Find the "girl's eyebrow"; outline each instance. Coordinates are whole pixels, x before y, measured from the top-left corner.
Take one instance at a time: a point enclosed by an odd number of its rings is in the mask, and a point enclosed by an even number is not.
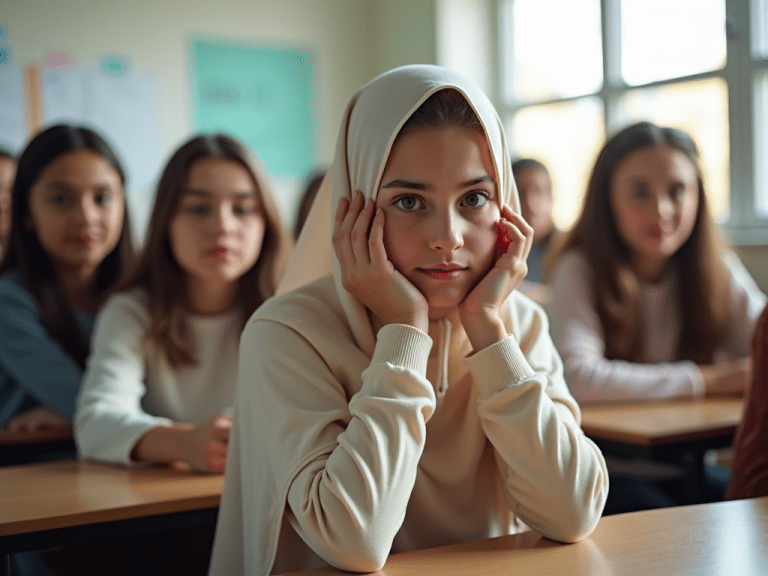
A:
[[[203,189],[189,188],[184,191],[184,195],[200,196],[202,197],[209,198],[215,195]],[[234,193],[234,196],[241,198],[247,198],[258,197],[257,191],[254,188],[253,190],[243,191]]]
[[[400,179],[396,179],[382,186],[383,189],[396,188],[410,189],[422,191],[429,191],[432,187],[428,184]],[[495,185],[496,183],[495,179],[488,175],[470,179],[459,184],[457,189],[462,189],[474,186],[483,183],[490,183]]]

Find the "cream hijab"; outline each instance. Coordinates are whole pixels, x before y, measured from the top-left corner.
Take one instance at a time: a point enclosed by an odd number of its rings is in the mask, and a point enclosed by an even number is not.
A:
[[[500,202],[510,205],[515,212],[519,212],[519,199],[511,169],[511,162],[502,124],[493,105],[480,88],[467,78],[446,68],[432,65],[410,65],[394,69],[378,77],[362,88],[351,100],[346,109],[338,139],[335,159],[321,186],[278,289],[279,294],[333,273],[337,291],[356,342],[363,352],[372,357],[375,344],[375,337],[364,306],[342,286],[339,263],[334,252],[331,239],[334,216],[340,197],[351,199],[353,191],[360,190],[366,198],[376,198],[382,175],[393,143],[403,125],[425,100],[441,89],[452,88],[463,94],[474,110],[483,126],[492,156]]]

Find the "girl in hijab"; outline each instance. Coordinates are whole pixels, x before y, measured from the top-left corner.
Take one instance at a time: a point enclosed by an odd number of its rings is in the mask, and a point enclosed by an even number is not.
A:
[[[328,565],[355,572],[375,572],[392,553],[518,532],[530,527],[555,540],[573,542],[591,533],[600,517],[607,491],[607,477],[602,453],[579,429],[580,412],[562,377],[562,365],[548,334],[547,318],[540,307],[514,289],[524,276],[533,232],[520,216],[506,141],[493,105],[475,85],[458,74],[436,66],[414,65],[391,70],[361,89],[346,109],[334,162],[310,214],[280,289],[294,289],[266,302],[249,320],[242,338],[233,430],[210,573],[261,575]]]

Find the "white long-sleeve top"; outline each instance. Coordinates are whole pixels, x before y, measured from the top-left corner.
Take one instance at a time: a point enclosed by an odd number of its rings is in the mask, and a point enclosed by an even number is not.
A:
[[[676,274],[672,269],[657,283],[642,283],[642,323],[643,336],[642,363],[606,359],[603,329],[594,303],[593,276],[588,260],[580,251],[572,250],[561,256],[554,271],[552,281],[552,296],[548,309],[552,325],[552,337],[563,360],[566,380],[574,397],[581,404],[603,402],[663,399],[684,396],[700,396],[704,394],[704,385],[698,366],[690,361],[675,361],[681,327]],[[730,320],[724,340],[715,352],[715,361],[731,360],[749,356],[751,335],[757,320],[767,300],[736,255],[729,251],[724,259],[730,273],[732,298]]]
[[[188,314],[187,321],[195,346],[195,355],[199,365],[178,370],[171,367],[163,353],[145,341],[149,320],[146,293],[138,288],[109,298],[97,317],[92,346],[82,387],[78,397],[74,428],[76,444],[81,457],[126,464],[131,462],[130,455],[137,441],[152,428],[172,422],[198,423],[232,407],[236,380],[237,353],[242,322],[240,311],[210,316]]]
[[[518,532],[528,526],[555,540],[576,541],[591,532],[600,517],[607,492],[607,473],[601,452],[579,429],[580,413],[563,380],[561,362],[549,336],[546,317],[540,307],[516,291],[509,298],[505,319],[509,337],[472,355],[464,330],[442,323],[436,346],[428,335],[407,325],[387,325],[379,330],[372,356],[366,355],[356,343],[330,276],[265,303],[250,320],[242,336],[235,416],[210,574],[263,575],[330,564],[343,569],[362,572],[377,570],[391,553]]]

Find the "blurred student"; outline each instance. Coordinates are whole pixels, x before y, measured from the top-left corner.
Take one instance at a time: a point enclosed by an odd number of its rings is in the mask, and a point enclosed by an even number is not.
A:
[[[16,169],[16,161],[13,155],[7,150],[0,148],[0,260],[5,251],[10,233],[11,213],[10,214],[11,202],[11,191]]]
[[[224,134],[196,136],[177,149],[166,166],[159,181],[145,247],[136,265],[116,289],[98,316],[92,353],[78,403],[74,437],[82,457],[124,464],[136,462],[178,463],[197,471],[223,472],[230,428],[240,334],[246,320],[262,302],[274,293],[291,243],[280,221],[269,180],[256,159],[240,142]]]
[[[731,499],[751,498],[768,496],[768,451],[765,447],[768,443],[768,306],[761,315],[754,333],[752,348],[753,374],[748,394],[747,406],[735,442],[735,448],[727,497]]]
[[[766,299],[735,254],[723,246],[719,231],[709,213],[696,145],[685,132],[643,122],[629,126],[607,141],[600,153],[590,177],[583,212],[556,257],[551,308],[552,334],[564,362],[567,383],[578,402],[644,401],[723,394],[741,395],[748,385],[750,368],[750,337]]]
[[[574,397],[581,403],[647,401],[721,394],[742,395],[748,385],[751,362],[749,358],[750,335],[766,299],[737,257],[723,246],[717,227],[710,216],[696,146],[687,133],[641,121],[622,130],[606,142],[597,159],[589,181],[583,212],[554,257],[550,310],[553,339],[563,359],[566,380]],[[660,484],[612,473],[606,513],[672,505],[680,498],[657,490]],[[712,498],[719,498],[727,480],[713,475]]]
[[[84,127],[57,124],[37,135],[20,155],[11,198],[11,229],[6,253],[0,263],[0,426],[7,425],[14,430],[32,430],[48,427],[68,426],[74,415],[76,398],[83,376],[94,316],[103,298],[129,263],[133,254],[124,192],[125,175],[115,152],[99,134]]]
[[[294,228],[294,239],[298,239],[308,216],[313,203],[326,172],[324,171],[318,171],[311,175],[306,184],[305,189],[300,204]]]

